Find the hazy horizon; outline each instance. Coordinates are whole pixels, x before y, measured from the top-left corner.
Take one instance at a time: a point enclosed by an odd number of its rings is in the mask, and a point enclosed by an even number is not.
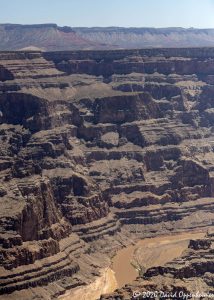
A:
[[[115,25],[109,26],[78,26],[64,25],[60,25],[56,23],[50,23],[52,22],[44,23],[13,23],[9,22],[7,23],[0,23],[0,25],[18,25],[25,26],[44,25],[57,25],[58,27],[62,27],[81,28],[120,28],[133,29],[131,28],[142,29],[179,29],[179,28],[183,29],[210,30],[214,30],[214,26],[208,28],[204,27],[198,28],[200,27],[187,27],[175,26],[161,27],[137,26],[139,27],[133,26],[113,26]]]
[[[131,0],[110,0],[106,1],[102,0],[60,0],[52,0],[51,2],[47,0],[39,0],[35,1],[25,0],[8,0],[7,2],[0,0],[1,7],[0,16],[0,20],[1,24],[20,24],[27,25],[52,23],[59,26],[82,27],[102,27],[153,28],[162,28],[175,27],[203,29],[214,29],[214,20],[213,16],[214,10],[214,0]]]

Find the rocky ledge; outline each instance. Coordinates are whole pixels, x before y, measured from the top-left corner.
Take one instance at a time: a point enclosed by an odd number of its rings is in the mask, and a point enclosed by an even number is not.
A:
[[[118,249],[136,239],[171,231],[182,231],[194,229],[205,229],[213,224],[214,218],[214,178],[213,128],[214,116],[214,48],[209,48],[189,49],[159,49],[104,51],[55,52],[0,52],[0,59],[0,233],[0,292],[2,299],[55,299],[70,289],[90,283],[98,276],[100,269],[109,266],[109,258]],[[192,241],[191,248],[204,247],[203,241],[196,246]]]

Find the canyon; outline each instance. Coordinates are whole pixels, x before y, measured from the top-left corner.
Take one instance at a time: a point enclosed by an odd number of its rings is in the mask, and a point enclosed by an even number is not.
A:
[[[131,299],[134,289],[142,293],[147,290],[166,289],[171,293],[180,290],[194,292],[193,281],[199,284],[203,293],[213,292],[213,269],[214,179],[214,48],[158,48],[160,49],[64,51],[49,52],[31,51],[0,51],[0,247],[0,300],[60,299],[73,297],[75,291],[91,286],[95,288],[101,277],[111,276],[111,259],[121,248],[136,244],[138,240],[166,235],[200,231],[206,233],[205,237],[192,238],[178,258],[172,257],[161,266],[139,264],[143,269],[135,281],[107,295],[100,295],[101,299]],[[104,294],[109,292],[108,283],[104,288]],[[112,280],[112,286],[116,287],[116,283]]]

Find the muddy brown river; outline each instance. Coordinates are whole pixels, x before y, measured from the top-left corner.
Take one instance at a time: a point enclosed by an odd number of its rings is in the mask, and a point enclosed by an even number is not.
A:
[[[115,277],[119,288],[128,283],[130,283],[138,276],[138,272],[133,265],[140,265],[147,269],[155,266],[162,265],[180,256],[184,250],[188,248],[189,240],[191,239],[195,239],[204,237],[205,233],[200,232],[192,233],[182,233],[174,235],[170,235],[162,236],[151,238],[147,238],[139,241],[134,245],[132,245],[120,250],[112,260],[112,264],[111,268],[115,273]]]
[[[128,283],[131,283],[138,275],[138,271],[134,266],[141,265],[146,269],[155,266],[162,265],[180,256],[185,249],[187,249],[190,239],[195,239],[205,237],[205,232],[188,232],[186,233],[181,233],[173,235],[168,235],[151,238],[147,238],[139,241],[134,245],[129,246],[118,251],[114,258],[113,257],[111,267],[102,270],[101,275],[96,281],[83,288],[78,288],[66,293],[67,294],[58,298],[61,300],[94,300],[99,299],[100,295],[112,292],[117,288],[119,288]]]

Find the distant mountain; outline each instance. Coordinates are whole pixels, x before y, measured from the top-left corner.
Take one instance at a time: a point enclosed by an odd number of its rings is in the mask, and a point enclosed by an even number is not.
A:
[[[68,27],[59,27],[55,24],[28,25],[4,24],[0,24],[0,50],[17,50],[26,49],[30,50],[33,49],[38,48],[45,51],[59,50],[82,49],[93,49],[97,47],[102,49],[102,46],[94,42],[87,40],[76,33],[72,28]]]
[[[205,47],[214,46],[214,29],[199,29],[191,28],[187,29],[183,28],[131,28],[111,27],[106,28],[73,28],[74,31],[83,38],[91,41],[100,43],[104,43],[118,47],[125,48],[133,48],[156,47]]]
[[[31,50],[40,49],[44,51],[66,50],[89,49],[107,49],[130,48],[169,47],[214,47],[214,29],[199,29],[191,28],[187,29],[181,28],[133,28],[111,27],[94,27],[90,28],[82,27],[60,27],[55,24],[23,25],[12,24],[0,24],[0,50],[21,50],[19,49]]]

